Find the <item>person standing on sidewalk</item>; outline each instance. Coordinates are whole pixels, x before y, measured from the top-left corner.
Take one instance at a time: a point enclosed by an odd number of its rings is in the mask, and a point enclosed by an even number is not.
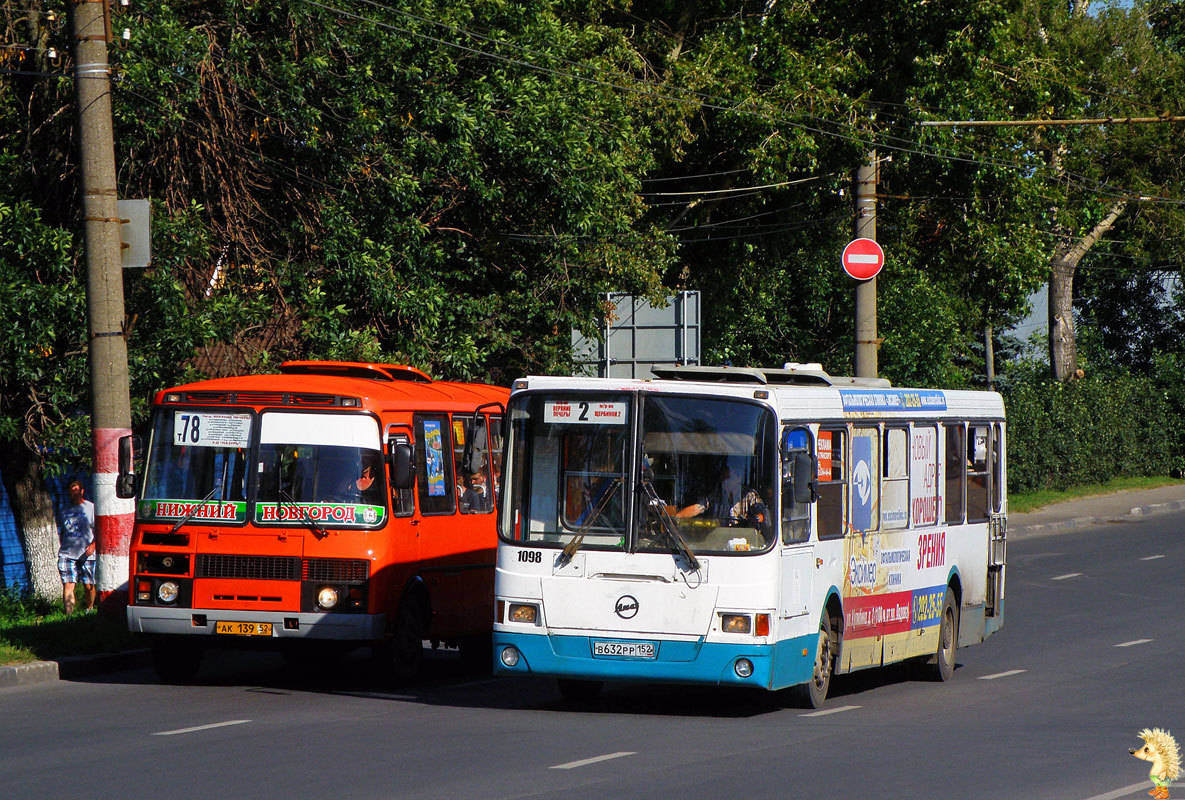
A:
[[[96,600],[95,570],[94,504],[85,499],[83,483],[76,479],[71,481],[68,485],[70,503],[63,515],[57,565],[63,584],[63,599],[67,616],[73,612],[75,605],[75,586],[80,580],[84,587],[86,610],[93,609]]]

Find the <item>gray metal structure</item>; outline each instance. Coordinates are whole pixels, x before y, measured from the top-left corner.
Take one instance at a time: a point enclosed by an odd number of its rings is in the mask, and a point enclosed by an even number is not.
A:
[[[605,296],[614,309],[603,325],[598,339],[590,339],[574,330],[572,334],[572,346],[578,374],[599,377],[630,378],[652,378],[651,367],[699,365],[701,350],[701,300],[699,291],[683,291],[669,297],[666,308],[656,308],[644,299],[625,293],[610,293]]]

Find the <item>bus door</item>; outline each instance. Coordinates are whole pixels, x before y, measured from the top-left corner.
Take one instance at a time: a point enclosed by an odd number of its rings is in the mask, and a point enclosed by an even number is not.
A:
[[[788,427],[783,430],[781,452],[781,521],[780,525],[781,579],[778,606],[778,613],[781,630],[777,636],[781,639],[812,633],[819,623],[809,617],[815,569],[814,549],[810,541],[810,514],[814,497],[814,475],[817,468],[814,463],[810,432],[804,427],[792,428]]]
[[[882,660],[884,601],[886,585],[879,562],[882,539],[880,535],[880,463],[879,428],[873,424],[853,427],[851,435],[851,469],[850,473],[851,529],[846,532],[844,594],[844,609],[845,617],[842,668],[849,669],[880,665]]]

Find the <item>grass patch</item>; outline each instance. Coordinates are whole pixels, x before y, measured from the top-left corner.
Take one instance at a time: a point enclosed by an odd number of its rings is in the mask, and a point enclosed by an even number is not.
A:
[[[1024,513],[1037,510],[1048,505],[1094,496],[1114,493],[1122,491],[1150,489],[1164,486],[1185,484],[1185,480],[1162,476],[1160,477],[1139,477],[1117,478],[1103,483],[1075,487],[1062,491],[1051,490],[1012,494],[1008,495],[1008,509],[1010,513]]]
[[[28,592],[21,592],[14,587],[0,586],[0,666],[66,657],[125,651],[139,646],[122,619],[111,619],[93,612],[85,613],[76,610],[72,616],[66,616],[61,602],[52,603],[32,597]],[[83,599],[79,596],[77,608],[81,608]]]

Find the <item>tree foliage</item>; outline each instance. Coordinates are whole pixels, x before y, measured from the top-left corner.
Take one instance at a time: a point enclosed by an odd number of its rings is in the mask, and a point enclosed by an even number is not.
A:
[[[706,361],[759,364],[818,360],[836,374],[852,369],[853,285],[839,270],[838,253],[853,233],[852,174],[873,150],[879,161],[878,237],[890,256],[878,284],[881,372],[899,383],[963,386],[983,382],[982,337],[1018,320],[1057,257],[1095,228],[1119,199],[1128,205],[1078,263],[1077,296],[1088,362],[1151,365],[1178,342],[1182,317],[1162,278],[1180,272],[1185,238],[1180,125],[1013,128],[920,127],[927,120],[1155,115],[1184,109],[1181,0],[1084,7],[1027,0],[867,3],[575,0],[295,0],[291,2],[139,0],[113,24],[131,29],[131,42],[111,52],[119,195],[152,198],[154,265],[125,275],[133,411],[140,421],[151,391],[183,379],[272,367],[287,357],[407,361],[443,377],[505,381],[520,373],[567,370],[571,329],[594,333],[607,313],[603,293],[627,290],[656,300],[676,288],[704,291]],[[0,19],[11,47],[0,52],[0,194],[0,307],[24,321],[0,336],[0,439],[85,461],[87,388],[78,176],[64,0],[31,0]]]

